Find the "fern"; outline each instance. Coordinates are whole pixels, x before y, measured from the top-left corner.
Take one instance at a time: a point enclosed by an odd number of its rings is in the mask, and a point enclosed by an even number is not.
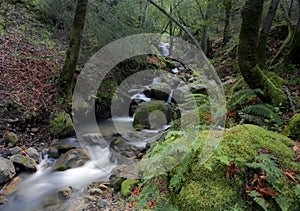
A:
[[[243,102],[243,103],[248,101],[256,96],[256,93],[261,93],[263,92],[259,89],[243,89],[232,95],[227,101],[227,109],[230,110],[234,110],[239,104]]]
[[[272,119],[278,124],[282,124],[282,122],[280,118],[271,108],[271,107],[265,104],[258,104],[254,105],[250,105],[243,108],[240,112],[243,114],[253,115],[257,115],[268,119]]]
[[[252,197],[255,202],[259,205],[266,211],[268,210],[267,208],[267,204],[265,200],[263,199],[265,198],[261,198],[261,195],[256,191],[251,191],[247,194]]]

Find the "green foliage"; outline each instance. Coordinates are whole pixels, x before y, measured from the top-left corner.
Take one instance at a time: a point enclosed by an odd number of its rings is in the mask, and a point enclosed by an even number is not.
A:
[[[272,109],[273,107],[269,105],[265,104],[257,104],[255,105],[250,105],[245,107],[240,110],[243,114],[254,115],[263,117],[267,119],[273,120],[278,124],[282,124],[282,120],[280,118]]]
[[[284,187],[287,183],[293,188],[291,192],[295,191],[294,196],[292,197],[297,197],[297,193],[296,193],[295,189],[299,185],[293,182],[288,182],[287,178],[283,172],[279,167],[276,157],[270,154],[262,154],[256,157],[255,162],[250,163],[246,163],[246,166],[251,167],[249,168],[257,169],[265,174],[267,179],[263,181],[265,182],[271,193],[274,190],[278,192],[278,195],[274,196],[270,199],[263,197],[262,193],[259,192],[261,187],[256,190],[252,190],[248,192],[248,195],[252,197],[254,201],[258,203],[264,210],[268,210],[269,204],[273,207],[273,202],[270,200],[274,199],[275,203],[283,210],[289,210],[290,207],[289,200],[290,195],[286,195],[286,188]],[[263,185],[261,181],[259,185]]]

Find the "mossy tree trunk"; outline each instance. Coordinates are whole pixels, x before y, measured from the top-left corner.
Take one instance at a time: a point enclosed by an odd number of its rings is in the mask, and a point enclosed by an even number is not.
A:
[[[60,82],[61,91],[61,95],[64,99],[64,100],[68,107],[69,107],[72,100],[72,94],[74,86],[74,75],[79,55],[80,46],[82,34],[83,29],[85,20],[86,13],[88,2],[88,0],[77,0],[76,8],[73,21],[70,39],[69,46],[67,50],[66,55],[65,62],[60,76],[61,84]]]
[[[277,8],[278,8],[279,0],[272,0],[268,12],[266,16],[261,30],[257,47],[257,53],[258,63],[260,67],[260,68],[264,69],[266,64],[266,52],[267,40],[272,24]]]
[[[231,37],[230,30],[231,19],[232,13],[231,15],[232,11],[232,0],[223,0],[223,4],[225,11],[225,20],[223,34],[223,45],[226,46],[229,41]]]
[[[273,105],[278,105],[281,103],[286,105],[288,101],[286,96],[281,88],[276,86],[265,74],[259,66],[257,60],[256,52],[256,48],[258,40],[258,36],[263,8],[264,0],[246,0],[242,9],[242,23],[239,37],[238,54],[238,61],[239,67],[243,77],[247,84],[251,89],[259,89],[263,91],[263,93],[257,93],[257,94],[263,102],[272,104]]]
[[[293,37],[292,46],[290,50],[287,55],[286,59],[284,59],[288,62],[292,62],[291,63],[300,65],[300,0],[298,0],[298,20],[297,24]]]

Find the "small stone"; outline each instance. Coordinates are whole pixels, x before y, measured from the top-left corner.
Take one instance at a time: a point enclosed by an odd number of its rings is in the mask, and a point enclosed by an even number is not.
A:
[[[110,204],[107,200],[103,199],[97,203],[97,205],[99,208],[103,208],[109,206]]]
[[[103,193],[101,189],[95,188],[93,188],[89,190],[89,193],[92,195],[102,195]]]
[[[31,128],[31,132],[34,133],[38,132],[39,128]]]
[[[84,200],[87,202],[91,202],[89,201],[93,202],[96,202],[97,201],[97,197],[96,196],[86,195],[88,196],[84,196]]]
[[[100,184],[99,187],[101,190],[107,190],[109,187],[103,184]]]
[[[8,201],[7,200],[6,196],[1,194],[0,197],[0,204],[4,204]]]
[[[60,199],[62,200],[70,198],[72,194],[72,188],[70,187],[66,188],[63,189],[59,190],[58,190],[57,194],[59,198]]]
[[[13,147],[17,145],[15,144],[17,144],[19,140],[17,135],[15,133],[11,132],[9,132],[8,134],[7,132],[8,142],[9,140],[8,147]]]

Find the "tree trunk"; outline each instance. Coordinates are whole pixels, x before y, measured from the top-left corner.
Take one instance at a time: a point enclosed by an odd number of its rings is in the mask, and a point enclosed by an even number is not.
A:
[[[267,40],[275,15],[279,2],[279,0],[272,0],[272,1],[269,8],[268,13],[265,18],[263,26],[260,32],[260,34],[257,48],[257,52],[258,64],[260,67],[260,68],[265,69],[266,61],[266,52]]]
[[[88,0],[77,0],[76,8],[73,21],[70,39],[69,46],[66,53],[66,56],[63,68],[60,76],[61,82],[60,87],[61,85],[61,92],[62,97],[64,97],[66,103],[69,104],[72,100],[72,94],[74,86],[74,75],[78,59],[79,53],[82,34],[83,29],[84,25],[86,12],[88,3]]]
[[[258,34],[260,26],[260,22],[263,8],[263,4],[264,0],[246,0],[243,6],[242,11],[242,22],[241,29],[239,37],[238,54],[238,62],[241,73],[248,86],[252,89],[259,89],[263,91],[263,93],[257,93],[257,94],[263,102],[278,106],[281,102],[284,106],[288,103],[287,98],[283,91],[271,82],[271,80],[266,76],[258,65],[256,55],[256,49],[258,38]]]
[[[297,24],[293,37],[292,46],[288,54],[287,55],[286,61],[295,64],[300,65],[300,0],[298,0],[298,19]]]
[[[232,7],[232,0],[223,0],[223,5],[225,9],[225,21],[223,33],[223,45],[226,46],[229,41],[231,37],[230,30],[231,19]]]

